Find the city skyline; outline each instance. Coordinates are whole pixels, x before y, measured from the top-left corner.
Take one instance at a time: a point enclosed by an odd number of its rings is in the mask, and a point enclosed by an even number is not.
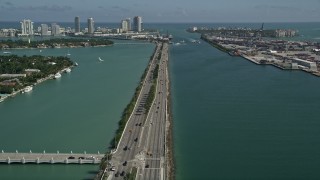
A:
[[[53,2],[46,0],[41,1],[37,0],[30,0],[26,1],[18,0],[0,0],[0,21],[18,21],[25,18],[32,19],[36,22],[54,21],[63,22],[73,22],[72,18],[80,15],[81,23],[89,17],[93,17],[96,22],[118,22],[123,17],[133,17],[138,15],[143,16],[145,22],[318,22],[320,15],[320,0],[309,0],[307,4],[298,0],[272,0],[268,1],[256,0],[202,0],[197,2],[186,0],[180,0],[172,1],[166,0],[158,4],[145,0],[134,1],[124,0],[120,2],[116,1],[111,1],[107,3],[102,0],[71,0],[67,1],[57,0]]]

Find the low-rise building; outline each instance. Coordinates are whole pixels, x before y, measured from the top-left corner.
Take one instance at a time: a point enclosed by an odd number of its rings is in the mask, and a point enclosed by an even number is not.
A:
[[[317,66],[315,62],[312,62],[296,58],[293,58],[292,61],[294,63],[296,63],[301,66],[309,68],[311,71],[317,71]]]
[[[25,77],[28,75],[26,74],[2,74],[1,73],[0,78],[12,78],[21,77]]]

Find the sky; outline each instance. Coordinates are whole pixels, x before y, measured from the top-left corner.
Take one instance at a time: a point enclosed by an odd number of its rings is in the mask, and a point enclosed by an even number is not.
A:
[[[89,17],[93,17],[96,22],[119,22],[123,19],[136,16],[143,16],[143,23],[150,22],[162,22],[166,23],[185,22],[240,22],[320,22],[320,0],[156,0],[64,0],[0,0],[0,21],[19,21],[23,19],[30,19],[36,22],[72,22],[75,16],[79,16],[83,23]]]

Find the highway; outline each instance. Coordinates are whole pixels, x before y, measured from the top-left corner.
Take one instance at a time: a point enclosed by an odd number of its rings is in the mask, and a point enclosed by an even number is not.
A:
[[[108,179],[123,179],[125,175],[131,171],[134,166],[138,169],[136,179],[140,180],[147,179],[161,180],[165,179],[165,149],[166,115],[168,87],[168,73],[167,69],[168,55],[168,43],[158,43],[154,56],[149,65],[149,69],[146,76],[133,112],[128,121],[117,148],[113,153],[110,162],[111,166],[114,166],[115,170],[113,171],[109,168],[107,171]],[[153,83],[153,72],[157,65],[159,64],[155,97],[148,113],[144,107],[148,94]],[[159,55],[161,55],[161,59],[159,60]]]

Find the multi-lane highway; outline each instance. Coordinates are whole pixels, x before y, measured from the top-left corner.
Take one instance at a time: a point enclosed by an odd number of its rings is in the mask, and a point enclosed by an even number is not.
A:
[[[158,43],[154,56],[149,65],[149,69],[146,76],[133,112],[130,117],[118,145],[116,150],[113,152],[109,168],[107,169],[108,179],[123,179],[126,174],[130,173],[133,167],[137,168],[137,172],[136,179],[140,180],[149,179],[160,180],[165,179],[165,135],[167,108],[168,80],[167,68],[168,56],[168,43]],[[147,99],[149,95],[150,89],[153,83],[153,72],[158,64],[159,65],[158,72],[158,77],[156,81],[156,88],[155,97],[150,108],[149,112],[146,112],[145,105]]]

